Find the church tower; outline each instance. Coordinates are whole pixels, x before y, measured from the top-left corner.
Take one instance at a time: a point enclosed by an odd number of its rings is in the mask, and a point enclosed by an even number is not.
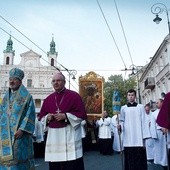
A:
[[[48,52],[47,53],[48,60],[49,66],[53,66],[57,67],[57,59],[58,53],[56,52],[55,45],[56,47],[53,36],[52,39],[52,40],[50,44],[50,51]]]
[[[13,41],[11,39],[11,34],[8,41],[7,40],[7,45],[5,50],[3,51],[4,55],[3,65],[13,65],[14,63],[15,50],[13,50]]]

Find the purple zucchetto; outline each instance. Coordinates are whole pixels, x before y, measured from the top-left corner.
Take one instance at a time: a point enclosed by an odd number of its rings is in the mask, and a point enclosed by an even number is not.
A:
[[[24,73],[21,69],[17,68],[12,68],[9,73],[9,78],[19,78],[17,79],[22,80],[24,77]]]

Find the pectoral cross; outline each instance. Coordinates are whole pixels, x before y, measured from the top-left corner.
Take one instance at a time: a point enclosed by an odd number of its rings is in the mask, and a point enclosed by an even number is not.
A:
[[[13,116],[12,118],[10,118],[12,124],[13,122],[13,125],[16,121]]]
[[[56,112],[59,113],[62,111],[58,108]]]

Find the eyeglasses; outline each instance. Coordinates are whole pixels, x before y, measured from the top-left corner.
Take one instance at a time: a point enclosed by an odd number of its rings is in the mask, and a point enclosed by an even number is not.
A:
[[[59,79],[61,80],[52,80],[52,83],[58,82],[62,82],[64,80]]]

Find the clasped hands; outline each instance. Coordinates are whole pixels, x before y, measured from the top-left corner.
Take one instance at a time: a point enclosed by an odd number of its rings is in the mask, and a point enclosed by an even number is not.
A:
[[[57,121],[65,120],[66,118],[66,117],[65,113],[55,113],[57,114],[48,113],[47,118],[48,121],[51,121],[55,119]]]

